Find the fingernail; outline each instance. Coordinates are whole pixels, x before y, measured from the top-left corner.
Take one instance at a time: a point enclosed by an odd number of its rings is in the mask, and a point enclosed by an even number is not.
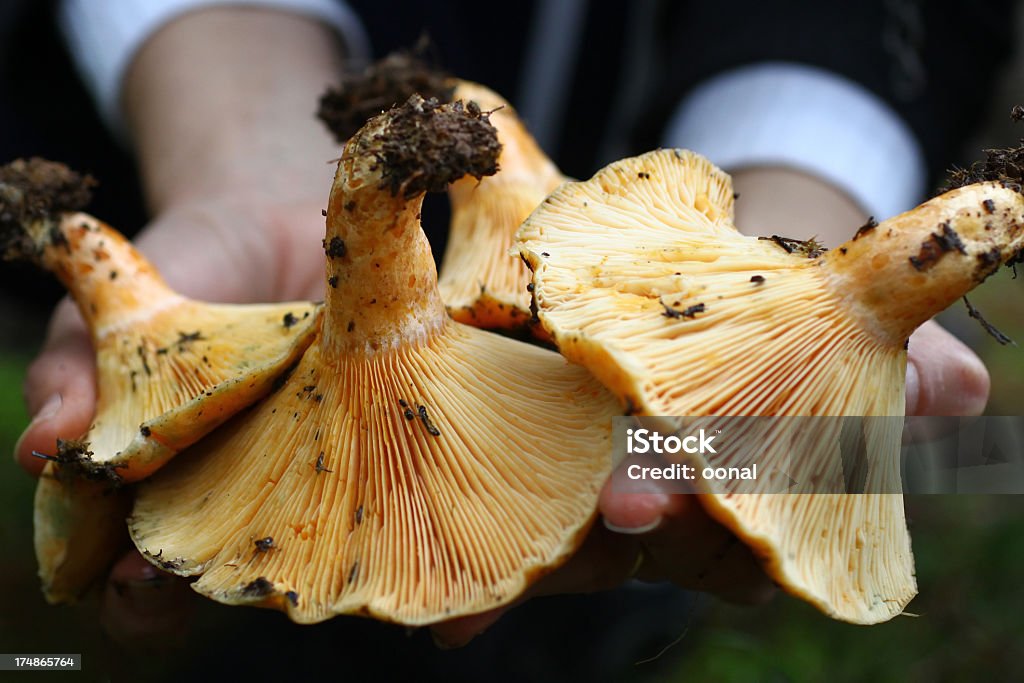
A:
[[[22,444],[28,433],[32,431],[33,427],[37,424],[55,417],[60,411],[62,407],[62,396],[58,393],[54,393],[47,398],[43,403],[41,407],[33,417],[30,423],[21,434],[15,444],[14,451],[14,456],[17,460],[17,454],[20,452]]]
[[[33,418],[33,423],[49,419],[55,416],[60,410],[62,406],[62,397],[60,393],[54,393],[45,400],[42,406]]]
[[[670,484],[663,480],[657,480],[645,478],[635,479],[629,475],[628,465],[618,468],[613,474],[613,482],[614,489],[617,493],[629,495],[642,495],[665,504],[670,498],[670,492],[675,490],[674,483]]]
[[[607,529],[615,533],[630,535],[638,535],[648,533],[653,531],[661,525],[663,518],[660,516],[646,525],[631,527],[623,527],[610,523],[607,518],[602,517],[604,525]]]

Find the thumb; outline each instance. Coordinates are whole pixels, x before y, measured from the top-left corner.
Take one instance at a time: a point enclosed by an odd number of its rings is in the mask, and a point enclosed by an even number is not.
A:
[[[33,451],[49,454],[54,454],[57,438],[78,438],[87,431],[94,415],[96,398],[95,375],[95,360],[89,336],[82,321],[70,299],[65,298],[56,309],[42,350],[29,367],[24,387],[25,402],[32,419],[15,446],[15,459],[31,474],[38,476],[44,464],[44,460],[32,456]]]
[[[909,345],[906,390],[906,411],[908,415],[929,415],[968,416],[979,415],[984,411],[990,388],[990,377],[983,363],[971,349],[935,322],[929,321],[920,327],[910,338]]]

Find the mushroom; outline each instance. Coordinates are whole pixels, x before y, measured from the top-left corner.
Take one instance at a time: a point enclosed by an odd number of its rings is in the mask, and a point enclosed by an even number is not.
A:
[[[255,604],[284,610],[298,623],[318,622],[337,614],[364,614],[413,626],[496,608],[516,598],[533,580],[563,562],[581,541],[595,515],[597,495],[612,467],[610,433],[617,402],[585,371],[552,352],[451,321],[439,294],[433,258],[419,222],[423,192],[440,190],[467,173],[475,177],[494,172],[498,146],[486,115],[458,103],[443,105],[414,96],[406,104],[372,120],[346,144],[332,188],[327,217],[327,298],[319,333],[281,389],[198,444],[140,486],[129,525],[135,545],[154,562],[182,576],[201,575],[191,586],[202,594],[227,604]]]
[[[452,97],[476,104],[481,109],[489,111],[502,145],[499,174],[478,181],[467,176],[448,188],[452,211],[449,238],[438,277],[441,294],[453,319],[478,327],[502,329],[521,328],[533,319],[529,296],[530,273],[521,260],[510,255],[517,229],[526,218],[565,178],[528,132],[511,105],[491,90],[469,81],[459,81]]]
[[[88,183],[60,164],[35,159],[14,162],[0,170],[0,208],[6,215],[0,226],[0,246],[6,259],[25,258],[52,272],[67,287],[88,327],[97,358],[97,410],[87,438],[91,455],[79,448],[76,462],[60,459],[63,466],[75,466],[88,475],[105,477],[118,482],[131,482],[149,475],[176,453],[267,392],[279,374],[295,362],[312,338],[318,305],[307,302],[238,305],[193,301],[171,290],[148,261],[119,233],[91,216],[76,211],[88,198]]]
[[[109,482],[92,481],[64,471],[53,462],[48,462],[43,469],[35,491],[33,521],[34,546],[44,598],[51,604],[75,602],[110,565],[120,550],[128,545],[125,532],[125,520],[130,510],[131,500],[126,490],[113,488]],[[58,452],[73,458],[84,456],[87,450],[81,441],[58,441]]]
[[[52,602],[73,599],[111,558],[106,549],[123,536],[123,525],[115,522],[126,503],[107,489],[148,476],[174,455],[238,411],[269,392],[275,379],[295,362],[312,339],[318,306],[306,302],[262,305],[229,305],[193,301],[171,290],[148,261],[121,235],[91,216],[77,211],[88,202],[91,181],[56,163],[35,159],[16,161],[0,169],[0,247],[5,257],[29,260],[53,273],[71,293],[90,333],[97,364],[97,403],[95,420],[80,440],[58,442],[56,454],[38,454],[50,460],[38,485],[36,497],[36,546],[45,593]],[[91,480],[70,483],[75,476]]]
[[[776,236],[766,239],[741,235],[733,226],[733,194],[730,178],[704,158],[686,150],[662,150],[613,163],[587,181],[562,185],[526,220],[518,236],[521,254],[533,270],[534,297],[539,318],[565,356],[589,369],[638,416],[899,416],[864,428],[868,494],[822,495],[818,475],[832,481],[836,475],[835,450],[804,453],[790,461],[798,495],[775,495],[766,480],[739,492],[723,482],[696,480],[706,509],[758,553],[767,571],[780,585],[834,617],[856,623],[878,623],[900,613],[916,592],[911,549],[899,493],[899,454],[907,341],[913,330],[1005,264],[1021,258],[1024,199],[1013,190],[992,181],[955,190],[880,224],[868,223],[850,241],[833,250]],[[778,445],[765,440],[758,458],[778,457]],[[835,432],[805,439],[809,443],[839,440]],[[695,454],[698,471],[710,460]]]
[[[482,85],[453,77],[427,65],[419,57],[419,52],[398,52],[345,79],[338,87],[330,89],[323,95],[318,115],[341,143],[382,104],[402,101],[415,92],[445,102],[461,100],[490,113],[490,122],[495,126],[502,149],[499,159],[500,173],[484,178],[464,177],[447,188],[451,204],[450,231],[438,281],[442,298],[454,320],[481,328],[513,330],[523,328],[532,321],[528,288],[531,276],[520,260],[509,254],[518,226],[545,197],[566,179],[538,145],[507,100]]]

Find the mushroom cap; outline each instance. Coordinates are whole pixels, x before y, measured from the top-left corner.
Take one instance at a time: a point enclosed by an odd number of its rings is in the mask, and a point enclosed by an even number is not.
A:
[[[56,604],[74,601],[92,581],[107,569],[120,549],[128,545],[125,521],[131,506],[127,489],[113,490],[108,482],[98,482],[71,476],[59,477],[57,464],[50,462],[44,468],[36,489],[33,521],[35,549],[43,593],[48,602]]]
[[[518,226],[565,178],[535,142],[510,104],[497,94],[481,85],[466,81],[458,81],[452,98],[475,103],[482,110],[491,112],[490,120],[497,130],[502,147],[497,175],[479,179],[467,177],[454,183],[449,189],[452,212],[449,236],[439,275],[439,288],[451,316],[457,321],[483,328],[509,329],[522,328],[532,320],[529,292],[530,273],[518,257],[510,254]]]
[[[617,402],[590,374],[554,353],[451,321],[440,298],[433,258],[418,220],[424,189],[439,189],[473,169],[493,172],[494,134],[478,111],[411,98],[407,104],[369,122],[345,147],[332,190],[327,219],[327,299],[316,337],[282,388],[140,485],[129,526],[134,543],[154,564],[184,575],[202,574],[192,587],[219,602],[277,607],[304,624],[351,612],[414,625],[480,612],[511,602],[535,579],[564,561],[578,545],[596,513],[597,496],[612,467],[610,433]]]
[[[858,234],[856,239],[826,254],[814,246],[780,238],[767,240],[741,235],[732,224],[733,194],[729,177],[697,154],[679,150],[662,150],[611,164],[588,181],[562,185],[527,219],[519,233],[521,254],[534,271],[534,296],[539,318],[565,356],[587,367],[636,414],[656,416],[903,416],[904,406],[905,340],[914,329],[1021,251],[1021,195],[994,184],[964,188]],[[798,460],[793,475],[807,495],[740,494],[717,482],[699,482],[705,507],[753,548],[777,583],[838,619],[873,624],[899,614],[916,592],[910,544],[899,494],[877,493],[847,495],[814,493],[812,472],[836,470],[835,449],[822,449]],[[867,430],[867,476],[876,492],[899,491],[899,431],[886,422]],[[923,270],[914,264],[935,252],[936,263]],[[772,459],[771,446],[757,457]]]

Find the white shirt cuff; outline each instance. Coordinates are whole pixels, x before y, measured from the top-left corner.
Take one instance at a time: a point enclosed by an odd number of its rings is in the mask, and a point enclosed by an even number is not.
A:
[[[370,55],[369,41],[360,20],[346,3],[333,0],[118,0],[114,2],[101,2],[94,0],[64,0],[60,7],[59,22],[72,55],[87,86],[92,93],[102,116],[113,129],[118,130],[121,124],[119,98],[122,79],[136,52],[151,34],[166,23],[190,11],[211,6],[240,6],[273,8],[309,16],[325,22],[335,28],[343,39],[350,57],[364,59]]]
[[[725,170],[751,166],[778,165],[790,167],[825,179],[852,197],[865,211],[880,221],[916,206],[926,189],[925,161],[919,143],[905,122],[883,101],[858,84],[823,69],[792,63],[764,63],[742,67],[719,75],[698,86],[677,108],[665,129],[664,146],[685,147],[701,153]]]

